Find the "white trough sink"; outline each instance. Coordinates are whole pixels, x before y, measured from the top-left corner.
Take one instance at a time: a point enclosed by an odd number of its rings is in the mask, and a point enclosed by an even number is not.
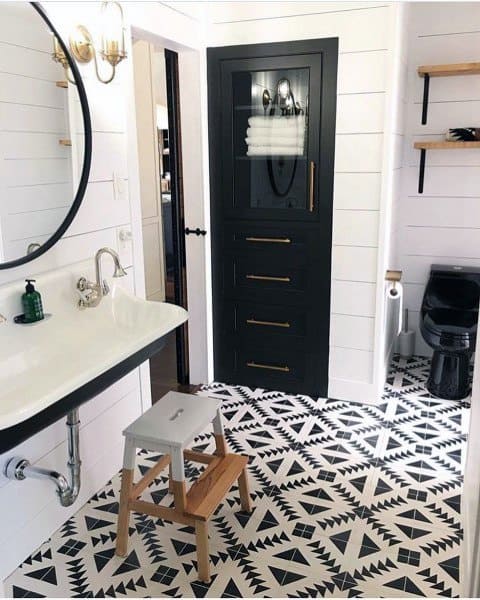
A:
[[[119,378],[160,349],[159,340],[187,320],[187,313],[183,308],[167,303],[145,301],[135,296],[129,289],[129,278],[108,279],[111,291],[97,307],[79,310],[76,284],[80,275],[93,279],[93,260],[36,277],[36,289],[41,293],[45,313],[51,313],[51,318],[32,325],[14,324],[13,317],[21,313],[21,298],[25,284],[21,281],[0,287],[0,313],[8,320],[0,326],[0,452],[12,446],[5,438],[16,431],[22,435],[22,422],[38,430],[42,427],[42,415],[57,411],[65,414],[71,407],[62,412],[61,402],[78,391],[93,382],[91,388],[104,375]],[[115,367],[127,369],[116,377]],[[39,416],[39,423],[33,426],[35,414]],[[90,389],[85,392],[92,397],[96,393]],[[90,398],[78,399],[77,405]],[[105,264],[105,271],[110,268],[110,264]]]

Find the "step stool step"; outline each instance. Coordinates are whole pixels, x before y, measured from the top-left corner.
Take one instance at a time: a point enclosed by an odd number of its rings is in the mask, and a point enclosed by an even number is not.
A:
[[[205,521],[209,519],[248,464],[248,458],[237,454],[229,454],[219,458],[218,462],[210,463],[212,468],[208,468],[196,482],[191,487],[187,495],[187,500],[185,513],[193,518]]]
[[[207,397],[170,391],[124,430],[124,434],[136,440],[141,448],[141,442],[162,444],[184,448],[212,422],[221,404],[220,400]]]

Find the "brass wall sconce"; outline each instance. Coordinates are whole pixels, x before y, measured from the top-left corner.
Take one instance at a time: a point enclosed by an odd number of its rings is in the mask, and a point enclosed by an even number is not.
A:
[[[101,39],[100,50],[95,48],[93,37],[87,27],[80,24],[75,27],[69,38],[70,51],[77,62],[84,64],[94,61],[97,79],[101,82],[107,84],[114,79],[117,65],[126,58],[123,10],[118,2],[110,0],[102,2],[101,13]],[[54,50],[52,58],[63,66],[67,78],[70,83],[75,83],[70,76],[68,62],[59,42],[54,36]],[[98,53],[102,59],[111,65],[111,74],[107,78],[101,75],[99,67]]]

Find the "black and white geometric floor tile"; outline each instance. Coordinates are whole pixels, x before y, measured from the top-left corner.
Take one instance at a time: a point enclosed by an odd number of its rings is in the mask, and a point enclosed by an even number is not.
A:
[[[152,596],[191,597],[352,597],[459,596],[459,561],[462,533],[460,502],[469,407],[467,402],[449,402],[431,398],[424,388],[429,361],[416,357],[408,361],[395,357],[382,402],[378,407],[215,383],[199,392],[222,399],[227,439],[232,450],[250,456],[250,485],[255,508],[251,516],[241,511],[235,487],[214,516],[209,529],[213,579],[209,585],[197,581],[195,547],[191,529],[137,514],[131,519],[129,553],[125,560],[114,555],[117,504],[120,481],[118,474],[7,579],[7,590],[15,597],[141,597]],[[157,503],[170,501],[165,477],[159,477],[144,495]],[[156,457],[143,451],[138,458],[138,471],[145,471]],[[212,436],[207,432],[196,439],[196,447],[212,451]],[[199,475],[194,465],[187,472],[192,479]]]

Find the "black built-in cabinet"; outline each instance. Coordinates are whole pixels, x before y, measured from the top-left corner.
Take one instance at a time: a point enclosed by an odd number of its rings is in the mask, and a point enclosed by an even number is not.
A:
[[[327,395],[328,372],[333,189],[338,41],[329,39],[215,48],[208,48],[210,170],[213,279],[213,310],[215,379],[222,382],[321,396]]]

